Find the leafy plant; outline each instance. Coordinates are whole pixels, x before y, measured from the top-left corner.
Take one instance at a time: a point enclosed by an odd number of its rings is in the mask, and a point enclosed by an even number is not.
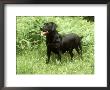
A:
[[[17,69],[16,67],[17,74],[94,74],[94,21],[94,17],[92,16],[17,16],[16,19],[16,51],[17,59],[16,57],[17,63]],[[51,60],[49,64],[45,64],[46,58],[47,60],[46,49],[45,40],[45,36],[41,36],[40,26],[41,28],[45,22],[52,22],[56,23],[58,27],[57,28],[58,33],[59,33],[62,35],[64,35],[68,33],[75,33],[79,35],[79,36],[83,36],[82,42],[83,56],[82,54],[83,60],[81,60],[81,59],[75,50],[73,51],[74,55],[74,57],[72,61],[71,62],[70,57],[68,53],[66,53],[63,55],[62,56],[62,62],[61,64],[57,64],[57,59],[56,55],[52,53],[52,55]],[[93,19],[93,20],[89,20],[92,19]]]

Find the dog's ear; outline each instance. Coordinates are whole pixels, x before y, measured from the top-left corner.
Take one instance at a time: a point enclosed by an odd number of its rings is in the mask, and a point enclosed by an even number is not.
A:
[[[57,26],[55,23],[52,23],[52,30],[51,28],[52,31],[56,30]]]

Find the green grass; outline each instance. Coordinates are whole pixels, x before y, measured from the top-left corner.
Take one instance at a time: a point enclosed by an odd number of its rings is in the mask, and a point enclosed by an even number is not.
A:
[[[57,30],[58,30],[60,34],[72,33],[72,32],[76,33],[81,36],[83,35],[84,36],[82,40],[83,53],[82,57],[84,58],[82,60],[75,50],[72,52],[74,52],[74,56],[72,61],[70,58],[70,56],[68,53],[62,54],[62,59],[61,63],[58,63],[57,59],[57,55],[56,55],[53,53],[50,60],[49,64],[47,64],[45,63],[47,58],[46,54],[46,50],[45,41],[44,39],[39,46],[34,46],[34,48],[32,49],[24,49],[17,53],[16,62],[16,73],[19,74],[94,74],[94,38],[94,23],[92,22],[88,22],[81,17],[21,17],[17,17],[17,37],[19,41],[19,38],[23,38],[25,36],[24,34],[28,32],[28,26],[29,28],[31,27],[33,22],[32,21],[36,19],[40,18],[41,23],[43,23],[43,21],[51,21],[55,22],[58,26]],[[26,24],[28,20],[31,20],[30,18],[32,18],[32,19],[31,24],[26,25],[25,22]],[[24,26],[26,26],[26,28],[25,30]],[[22,33],[20,32],[23,32],[23,36]],[[44,36],[43,38],[45,38]],[[21,28],[21,31],[20,30]]]

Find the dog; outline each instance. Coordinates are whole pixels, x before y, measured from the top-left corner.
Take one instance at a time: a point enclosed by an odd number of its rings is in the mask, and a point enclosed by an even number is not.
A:
[[[57,27],[57,25],[53,22],[47,22],[49,23],[44,23],[43,27],[41,28],[40,28],[42,32],[42,34],[46,36],[46,42],[47,50],[47,54],[48,60],[47,58],[46,63],[49,63],[50,58],[51,54],[51,52],[52,52],[58,55],[58,59],[59,59],[61,63],[61,54],[65,53],[66,51],[69,52],[69,53],[71,57],[72,60],[73,56],[73,51],[72,53],[73,49],[76,49],[77,53],[81,55],[82,57],[82,50],[81,41],[82,37],[80,37],[76,34],[75,33],[67,34],[63,36],[62,36],[58,33],[56,29]]]

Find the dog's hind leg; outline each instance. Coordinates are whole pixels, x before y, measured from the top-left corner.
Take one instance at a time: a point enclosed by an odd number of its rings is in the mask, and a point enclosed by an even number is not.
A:
[[[82,55],[82,47],[80,42],[79,46],[81,57]]]
[[[78,47],[75,48],[78,54],[80,55],[80,52]]]
[[[79,46],[80,52],[81,59],[83,59],[82,56],[82,47],[80,42]]]
[[[71,61],[73,57],[73,55],[72,50],[69,50],[69,53],[71,57]]]
[[[78,47],[76,48],[75,48],[78,54],[80,55],[80,56],[82,60],[82,47]]]

